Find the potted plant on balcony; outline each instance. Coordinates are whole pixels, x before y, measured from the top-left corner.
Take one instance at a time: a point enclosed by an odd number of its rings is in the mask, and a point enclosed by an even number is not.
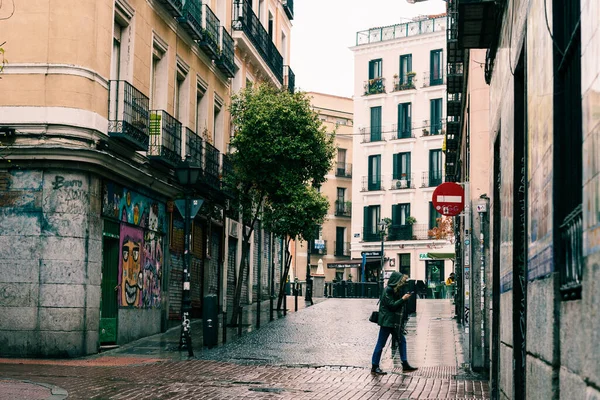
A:
[[[406,218],[406,224],[411,225],[415,224],[417,221],[415,217],[411,216],[410,216]]]
[[[428,136],[429,134],[429,130],[427,128],[423,128],[422,130],[423,136]]]

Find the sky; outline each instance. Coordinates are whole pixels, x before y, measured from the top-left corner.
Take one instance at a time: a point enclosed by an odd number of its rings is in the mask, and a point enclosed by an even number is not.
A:
[[[352,97],[354,68],[353,53],[349,48],[355,45],[357,32],[371,28],[397,24],[419,15],[438,14],[446,12],[446,3],[442,0],[430,0],[410,5],[406,0],[295,0],[294,5],[294,17],[291,38],[291,60],[290,65],[295,75],[296,88],[302,91],[310,91],[348,97]]]

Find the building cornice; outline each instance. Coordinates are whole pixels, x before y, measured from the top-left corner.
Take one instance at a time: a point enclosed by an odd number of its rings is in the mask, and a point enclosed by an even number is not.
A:
[[[108,79],[93,69],[81,66],[69,64],[47,63],[10,63],[5,66],[3,73],[7,75],[68,75],[82,77],[96,82],[108,90]]]

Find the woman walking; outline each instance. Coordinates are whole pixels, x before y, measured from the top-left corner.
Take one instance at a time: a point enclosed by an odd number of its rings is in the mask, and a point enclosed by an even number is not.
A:
[[[384,375],[387,373],[380,369],[379,365],[382,353],[388,338],[391,334],[393,340],[397,343],[400,350],[400,356],[403,368],[403,372],[410,372],[418,369],[409,365],[407,358],[407,347],[405,337],[400,331],[401,320],[404,303],[410,298],[411,294],[406,294],[400,297],[400,288],[407,282],[407,276],[399,272],[394,271],[388,280],[388,284],[380,298],[378,324],[380,328],[376,345],[372,357],[372,368],[371,373],[377,375]]]

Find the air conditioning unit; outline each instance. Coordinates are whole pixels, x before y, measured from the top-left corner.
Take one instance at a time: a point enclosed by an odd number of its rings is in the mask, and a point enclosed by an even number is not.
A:
[[[403,188],[407,188],[407,180],[403,179],[396,181],[396,188],[399,189]]]
[[[237,238],[238,236],[238,227],[239,223],[235,221],[230,221],[229,228],[229,236]]]

